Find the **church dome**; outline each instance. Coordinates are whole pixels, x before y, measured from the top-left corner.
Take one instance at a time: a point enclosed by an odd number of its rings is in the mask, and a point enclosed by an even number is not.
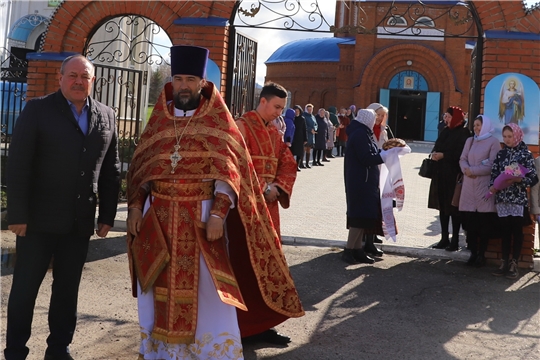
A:
[[[339,62],[340,56],[340,52],[338,44],[345,43],[352,45],[355,45],[355,39],[350,37],[330,37],[328,38],[323,38],[303,39],[290,42],[277,49],[268,59],[265,63],[266,64],[296,62]]]

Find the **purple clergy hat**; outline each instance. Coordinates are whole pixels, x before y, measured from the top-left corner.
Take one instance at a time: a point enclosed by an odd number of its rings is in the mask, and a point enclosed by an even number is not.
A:
[[[202,47],[181,45],[180,45],[170,47],[171,57],[171,75],[173,76],[177,74],[191,75],[201,77],[199,78],[204,78],[206,74],[206,67],[209,53],[208,49]]]

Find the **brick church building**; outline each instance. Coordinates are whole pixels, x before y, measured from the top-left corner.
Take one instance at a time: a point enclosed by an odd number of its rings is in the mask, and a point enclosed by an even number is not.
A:
[[[345,2],[337,1],[336,8],[334,37],[328,38],[321,37],[294,41],[282,46],[266,61],[267,69],[266,79],[281,83],[291,92],[291,104],[313,103],[315,108],[332,106],[347,107],[354,104],[358,109],[376,101],[390,107],[389,124],[396,136],[407,139],[433,141],[437,139],[437,125],[445,108],[458,105],[467,112],[473,111],[474,96],[471,92],[479,28],[461,6],[455,1],[423,1],[423,7],[410,1],[395,1],[393,9],[389,8],[389,1],[361,1],[361,10],[354,1]],[[484,59],[491,62],[480,79],[486,80],[500,72],[516,72],[531,77],[538,85],[539,79],[538,61],[534,60],[540,50],[538,20],[538,9],[531,14],[520,1],[502,2],[475,2],[479,14],[511,14],[513,18],[503,31],[485,29],[485,38],[482,45],[489,43],[496,45],[483,52]],[[498,19],[485,25],[501,24]],[[509,48],[513,49],[511,54],[507,54]],[[505,69],[507,65],[516,69]]]

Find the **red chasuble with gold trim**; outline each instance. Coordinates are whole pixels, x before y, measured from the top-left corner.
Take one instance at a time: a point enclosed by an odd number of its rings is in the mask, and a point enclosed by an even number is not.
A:
[[[241,132],[244,136],[248,150],[252,158],[259,181],[263,192],[267,183],[275,183],[281,190],[278,200],[273,202],[267,203],[272,219],[274,225],[281,238],[280,226],[279,211],[278,201],[285,209],[289,207],[293,187],[297,174],[297,164],[291,152],[285,143],[283,142],[282,137],[274,125],[271,123],[266,124],[256,111],[251,111],[241,116],[236,122]]]
[[[201,102],[192,119],[175,118],[167,109],[167,101],[172,100],[172,86],[168,82],[162,92],[137,147],[128,171],[128,207],[142,208],[146,197],[151,193],[155,197],[152,206],[166,242],[170,258],[157,275],[147,273],[162,268],[152,262],[167,256],[158,257],[160,246],[158,241],[152,237],[153,230],[144,229],[145,238],[139,239],[128,233],[130,269],[133,282],[133,293],[136,297],[137,273],[145,274],[146,286],[153,286],[156,313],[154,330],[152,336],[169,343],[192,343],[196,327],[199,256],[201,252],[208,266],[218,293],[222,301],[250,313],[249,307],[264,309],[271,323],[279,323],[290,317],[301,317],[304,312],[279,243],[278,235],[272,224],[255,170],[243,139],[222,98],[211,82],[203,88]],[[232,217],[228,216],[228,229],[233,227],[237,235],[233,242],[229,231],[229,259],[223,241],[207,242],[205,234],[204,224],[200,223],[202,201],[213,198],[213,181],[202,181],[210,179],[227,182],[237,195],[238,200]],[[184,135],[180,140],[179,154],[181,158],[173,174],[171,166],[171,155],[178,140],[173,120]],[[239,271],[236,262],[240,262],[253,277],[249,283],[237,277]],[[153,244],[152,256],[143,256]],[[154,221],[147,221],[145,226],[156,226]],[[248,293],[248,301],[243,293]],[[253,293],[257,300],[252,301]]]

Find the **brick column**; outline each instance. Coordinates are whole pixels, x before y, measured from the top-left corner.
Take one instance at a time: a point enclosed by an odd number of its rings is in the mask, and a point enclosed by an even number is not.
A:
[[[59,87],[59,76],[61,64],[65,58],[75,54],[66,52],[58,53],[46,53],[29,53],[27,56],[28,61],[27,88],[27,101],[33,98],[42,96],[57,91]]]
[[[526,33],[509,33],[505,31],[494,30],[487,31],[484,46],[483,71],[482,78],[482,90],[483,92],[489,81],[496,76],[502,74],[512,72],[519,73],[527,76],[534,80],[537,84],[540,84],[540,67],[538,60],[540,57],[540,49],[538,45],[539,38],[538,34]],[[534,223],[523,228],[524,238],[519,264],[519,268],[532,268],[533,264],[533,258],[534,236],[535,228]],[[501,239],[491,239],[485,256],[490,259],[501,259]],[[533,157],[537,157],[540,153],[538,145],[528,145],[529,149],[533,154]],[[486,106],[483,102],[482,107]]]

